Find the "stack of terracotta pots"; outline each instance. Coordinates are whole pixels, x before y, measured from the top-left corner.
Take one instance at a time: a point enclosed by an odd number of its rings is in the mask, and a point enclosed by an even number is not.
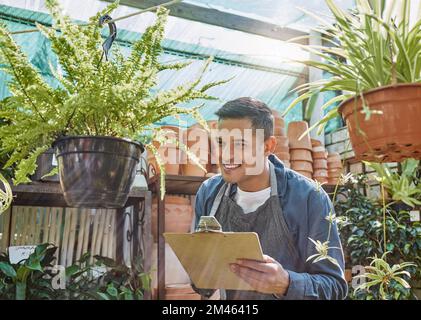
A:
[[[315,139],[311,139],[312,147],[313,169],[313,179],[319,182],[320,183],[328,183],[328,172],[327,153],[324,147],[320,141]]]
[[[290,168],[289,142],[288,138],[286,135],[285,126],[285,122],[281,115],[276,111],[272,109],[272,113],[274,117],[274,135],[276,138],[276,142],[277,142],[274,154],[283,162],[286,167]]]
[[[327,160],[328,168],[328,184],[336,185],[339,181],[339,179],[343,171],[342,161],[341,160],[340,154],[336,152],[333,152],[328,154]]]
[[[210,165],[209,135],[207,131],[201,128],[195,127],[191,127],[184,132],[184,137],[183,141],[191,153],[195,155],[196,158],[202,166],[206,169]],[[191,160],[189,155],[185,154],[183,159],[182,170],[182,174],[188,176],[198,176],[205,177],[206,172],[199,167],[195,162]]]
[[[312,179],[313,171],[312,144],[308,133],[304,135],[301,139],[299,139],[308,129],[308,124],[304,121],[295,121],[289,123],[288,128],[287,134],[289,141],[290,150],[291,168],[295,171],[305,176],[310,179]]]
[[[191,204],[190,198],[179,196],[165,195],[165,232],[169,232],[182,233],[190,232],[193,216],[193,210]],[[157,225],[157,199],[154,197],[152,207],[152,232],[155,243],[157,240],[157,234],[158,230]]]

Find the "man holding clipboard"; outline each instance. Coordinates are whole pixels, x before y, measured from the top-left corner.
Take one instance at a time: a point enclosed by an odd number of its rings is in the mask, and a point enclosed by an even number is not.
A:
[[[240,98],[227,103],[217,111],[219,131],[216,137],[218,158],[221,173],[205,181],[201,186],[196,197],[195,212],[196,227],[201,216],[215,216],[221,225],[224,232],[254,232],[258,234],[264,256],[264,261],[238,260],[230,265],[231,271],[250,285],[254,291],[230,290],[222,290],[222,297],[228,299],[345,299],[347,292],[347,284],[344,278],[344,258],[336,224],[332,223],[329,239],[329,256],[337,261],[337,265],[326,259],[314,263],[306,259],[317,252],[309,238],[323,242],[328,239],[329,223],[326,218],[333,211],[332,204],[327,194],[308,179],[292,170],[286,168],[278,158],[272,154],[276,145],[276,139],[273,135],[274,124],[271,110],[262,102],[249,98]],[[206,297],[211,296],[215,290],[206,290],[193,287],[196,291]]]

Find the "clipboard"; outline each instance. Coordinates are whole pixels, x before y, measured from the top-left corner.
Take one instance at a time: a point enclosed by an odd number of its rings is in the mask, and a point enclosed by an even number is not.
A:
[[[263,261],[263,254],[257,233],[251,232],[196,232],[194,233],[164,233],[165,240],[169,244],[192,281],[197,288],[204,289],[215,289],[242,290],[253,291],[254,289],[246,282],[232,272],[229,266],[230,263],[235,263],[237,259],[250,259],[259,261]]]

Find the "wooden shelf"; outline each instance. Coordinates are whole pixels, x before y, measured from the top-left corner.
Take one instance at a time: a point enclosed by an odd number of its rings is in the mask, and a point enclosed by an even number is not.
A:
[[[65,202],[61,186],[59,182],[33,182],[28,184],[21,184],[17,186],[12,186],[12,191],[14,196],[13,205],[19,205],[43,206],[52,207],[65,207],[69,206]],[[125,207],[132,205],[137,199],[142,198],[144,199],[149,191],[146,188],[134,187],[131,191]]]
[[[196,194],[200,186],[204,181],[208,179],[207,177],[190,176],[174,175],[166,175],[165,180],[166,188],[166,193],[171,194],[175,194],[194,195]],[[156,183],[159,178],[158,176],[155,176],[149,180],[149,188],[151,191],[156,193],[159,190],[156,190],[158,184]]]

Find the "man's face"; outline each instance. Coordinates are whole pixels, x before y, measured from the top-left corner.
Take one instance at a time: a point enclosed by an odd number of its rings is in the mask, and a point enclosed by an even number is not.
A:
[[[274,149],[277,141],[274,137],[264,140],[264,136],[263,129],[256,130],[252,128],[252,123],[248,118],[241,119],[228,119],[220,120],[218,127],[219,131],[216,135],[216,139],[218,148],[218,163],[221,169],[221,173],[225,181],[229,183],[240,183],[262,173],[264,169],[266,158]]]

